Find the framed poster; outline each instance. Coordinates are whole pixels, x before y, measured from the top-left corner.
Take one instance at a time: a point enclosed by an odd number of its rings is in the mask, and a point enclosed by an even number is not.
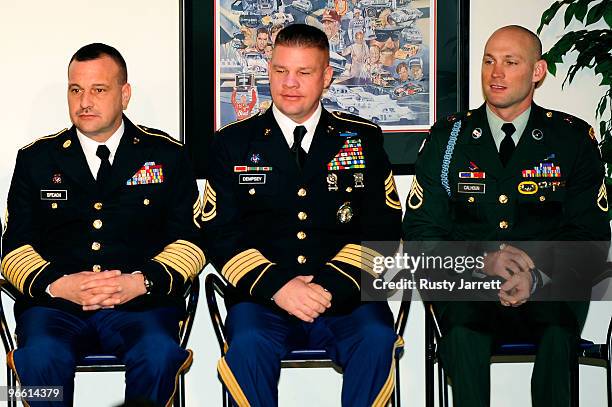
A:
[[[267,67],[277,32],[288,24],[304,23],[318,27],[326,33],[330,42],[330,64],[334,70],[334,81],[322,98],[322,104],[329,110],[346,111],[376,122],[382,127],[385,135],[385,145],[396,174],[412,173],[418,149],[433,122],[438,118],[467,107],[468,0],[273,0],[214,0],[214,8],[207,7],[194,0],[183,0],[184,80],[185,139],[194,159],[199,176],[205,176],[205,159],[208,144],[215,130],[236,120],[243,120],[268,108],[271,104]]]

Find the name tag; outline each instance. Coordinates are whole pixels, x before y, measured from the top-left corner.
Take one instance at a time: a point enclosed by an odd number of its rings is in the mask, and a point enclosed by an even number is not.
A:
[[[41,200],[67,200],[67,190],[41,190],[40,193]]]
[[[484,194],[486,185],[481,183],[458,183],[458,193],[471,193]]]
[[[266,174],[239,174],[239,184],[265,184],[266,182]]]

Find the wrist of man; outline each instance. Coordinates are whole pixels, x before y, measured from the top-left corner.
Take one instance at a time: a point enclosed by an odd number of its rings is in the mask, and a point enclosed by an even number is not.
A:
[[[135,271],[130,274],[135,275],[140,274],[143,278],[142,282],[145,290],[144,294],[149,295],[151,294],[151,289],[152,291],[153,284],[142,271]]]

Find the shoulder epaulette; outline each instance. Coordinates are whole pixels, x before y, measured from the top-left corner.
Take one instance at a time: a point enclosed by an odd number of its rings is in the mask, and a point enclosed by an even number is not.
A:
[[[150,135],[163,138],[170,142],[180,146],[184,146],[182,145],[184,144],[177,140],[166,134],[154,129],[150,129],[147,127],[140,125],[136,125],[137,128],[142,132],[148,135]]]
[[[41,137],[33,141],[20,149],[20,150],[24,150],[39,142],[40,141],[53,139],[59,136],[68,130],[68,128],[64,128],[64,129],[54,134]]]
[[[331,113],[334,118],[345,121],[360,124],[369,126],[378,129],[377,125],[361,117],[344,113],[345,112],[336,111],[332,111]]]
[[[223,126],[216,131],[219,132],[231,126],[239,123],[243,123],[245,122],[261,115],[261,112],[258,112],[258,113],[243,120],[237,120],[229,123]]]

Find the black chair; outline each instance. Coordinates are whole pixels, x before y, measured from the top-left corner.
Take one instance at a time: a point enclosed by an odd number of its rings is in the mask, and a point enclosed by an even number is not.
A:
[[[228,348],[228,343],[226,337],[224,321],[220,313],[217,297],[223,298],[225,294],[226,284],[220,277],[213,273],[209,273],[205,279],[205,292],[210,316],[220,349],[221,357],[225,356]],[[281,368],[313,368],[330,367],[340,373],[342,372],[341,368],[332,362],[327,351],[323,349],[298,349],[290,352],[281,362]],[[403,347],[396,349],[395,358],[395,384],[394,391],[391,397],[392,406],[400,407],[400,370],[399,361],[403,353]],[[394,325],[395,331],[399,336],[403,336],[406,324],[410,305],[410,301],[403,301],[401,305]],[[225,407],[230,405],[228,392],[222,382],[222,388],[223,406]]]
[[[184,295],[186,303],[186,313],[184,319],[180,322],[179,331],[179,341],[181,347],[186,348],[193,324],[194,319],[198,302],[200,286],[199,276],[191,281]],[[119,357],[109,354],[91,354],[83,357],[76,368],[76,372],[118,372],[125,371],[125,366]],[[21,294],[6,280],[0,278],[0,335],[4,348],[6,354],[16,349],[16,345],[7,322],[2,301],[2,294],[13,301]],[[178,388],[173,403],[174,407],[185,407],[185,374],[187,370],[180,373],[178,377]],[[7,385],[14,388],[17,384],[15,374],[9,366],[7,361]],[[13,399],[8,402],[9,407],[17,407],[17,401]]]
[[[424,303],[426,308],[425,319],[425,342],[426,350],[425,354],[426,384],[426,407],[434,407],[435,394],[434,383],[435,364],[438,364],[437,372],[438,384],[438,405],[448,407],[448,379],[438,355],[438,344],[442,335],[432,303]],[[571,370],[571,402],[573,407],[579,407],[579,364],[605,367],[607,374],[607,407],[612,407],[611,389],[612,391],[611,360],[612,317],[609,324],[606,344],[596,344],[583,338],[579,343],[576,356],[576,364]],[[494,350],[491,360],[492,363],[508,363],[531,362],[535,360],[537,345],[533,343],[503,343]]]

